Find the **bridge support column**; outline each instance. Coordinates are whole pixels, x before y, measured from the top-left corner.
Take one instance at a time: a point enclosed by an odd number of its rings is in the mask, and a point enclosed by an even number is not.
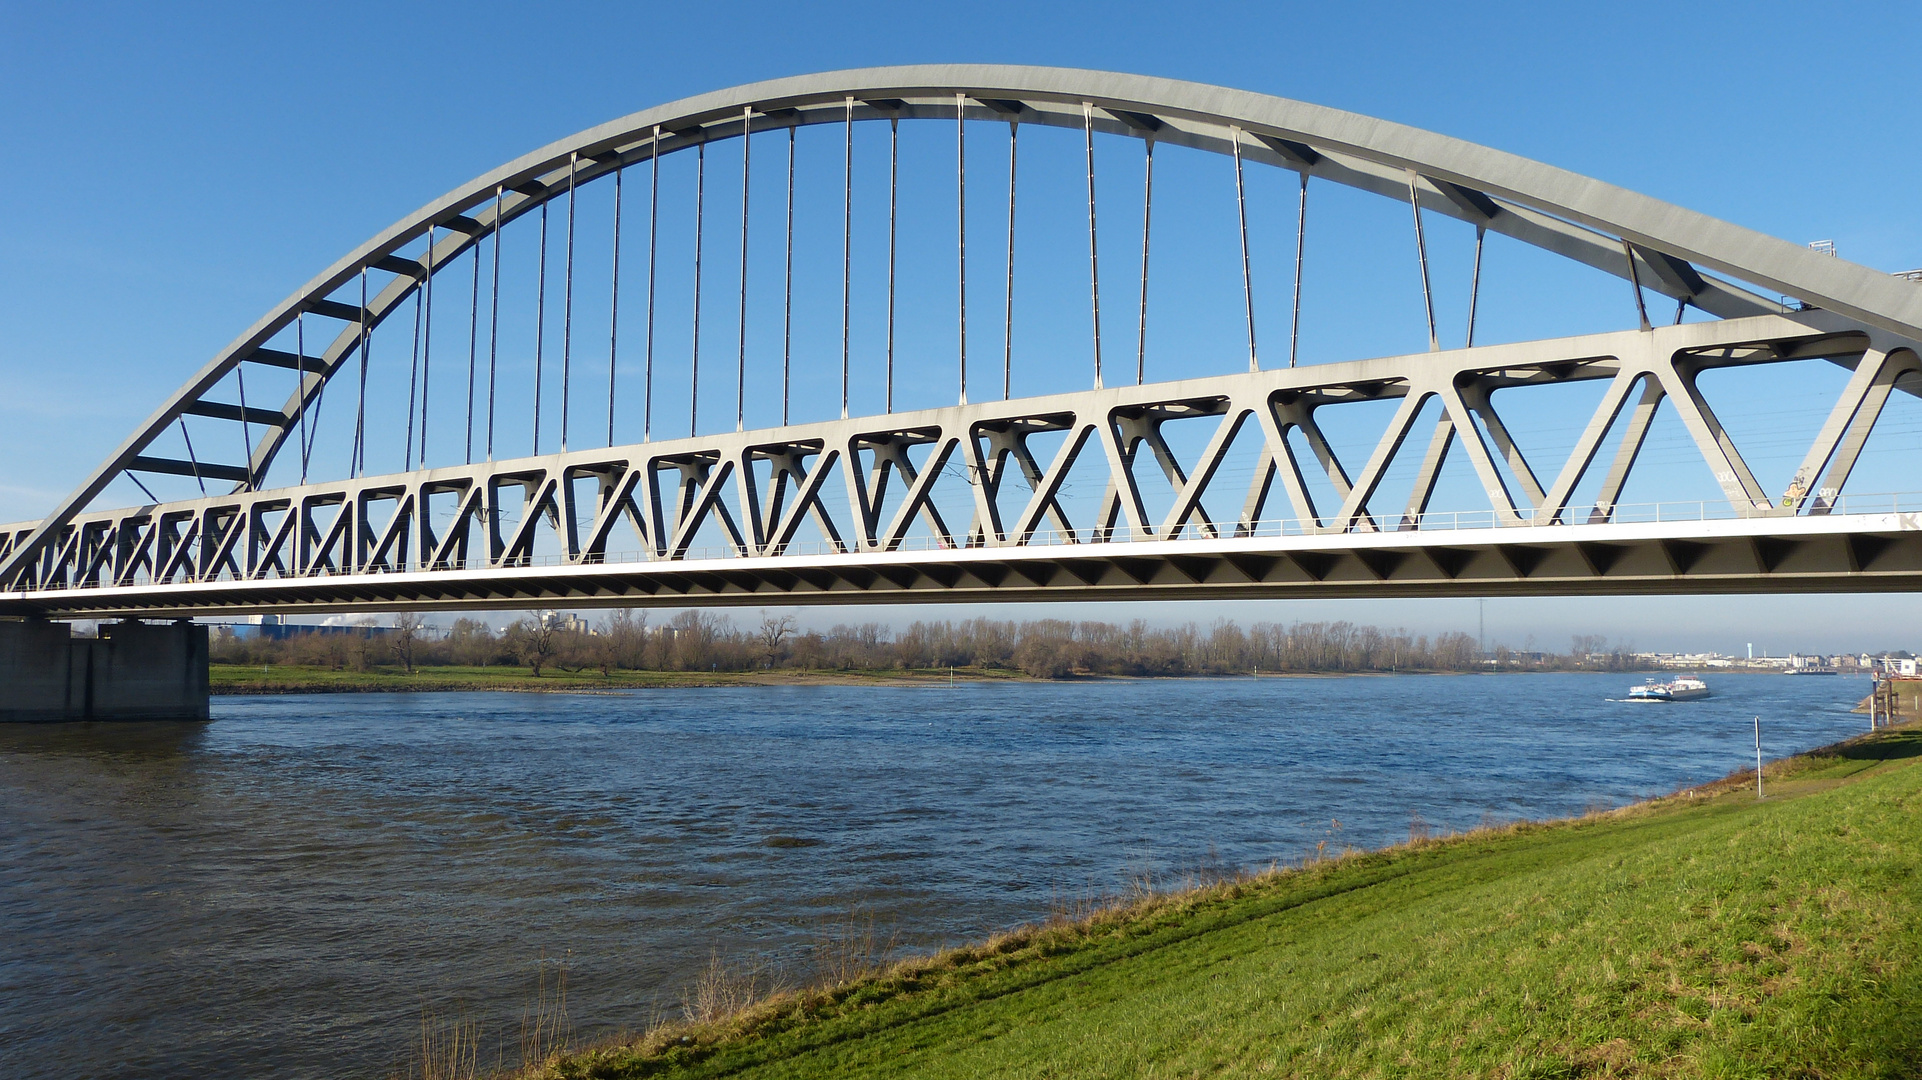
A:
[[[207,628],[184,621],[155,626],[134,621],[101,625],[99,638],[74,638],[67,624],[40,620],[0,622],[0,722],[46,722],[100,720],[209,720],[209,640]]]

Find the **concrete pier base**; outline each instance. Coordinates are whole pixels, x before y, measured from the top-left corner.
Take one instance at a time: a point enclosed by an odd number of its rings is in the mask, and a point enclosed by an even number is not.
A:
[[[154,625],[130,622],[101,625],[98,638],[74,638],[67,624],[35,620],[0,623],[0,722],[49,722],[95,720],[209,720],[208,630],[188,622]]]

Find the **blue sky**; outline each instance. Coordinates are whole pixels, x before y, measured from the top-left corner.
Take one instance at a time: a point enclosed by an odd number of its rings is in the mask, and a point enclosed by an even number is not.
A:
[[[1922,201],[1915,197],[1919,127],[1911,64],[1922,21],[1913,5],[1851,5],[1839,14],[1798,5],[1257,5],[1031,4],[1009,10],[809,5],[332,5],[323,10],[254,5],[12,5],[0,54],[0,181],[11,195],[0,216],[0,520],[31,519],[69,488],[187,375],[270,306],[365,237],[442,192],[522,152],[603,120],[698,92],[785,74],[903,62],[990,61],[1101,68],[1221,83],[1381,116],[1547,161],[1797,242],[1833,238],[1844,257],[1890,272],[1922,265]],[[1907,597],[1491,601],[1490,635],[1559,645],[1570,632],[1601,632],[1649,647],[1740,647],[1767,626],[1783,647],[1910,647]],[[1180,605],[1151,613],[1158,618],[1348,618],[1427,630],[1474,628],[1472,601]],[[1090,617],[1129,617],[1140,612],[1090,606]]]

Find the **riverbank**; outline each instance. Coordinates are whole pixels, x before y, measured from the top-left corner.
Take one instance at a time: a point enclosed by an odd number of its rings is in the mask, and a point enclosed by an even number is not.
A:
[[[218,695],[261,695],[335,693],[417,693],[478,691],[597,694],[634,689],[785,685],[850,685],[895,686],[943,683],[953,680],[986,681],[1032,681],[1020,671],[973,668],[828,671],[783,669],[741,672],[693,672],[614,669],[609,675],[593,668],[574,671],[547,667],[537,676],[527,667],[419,667],[411,675],[399,666],[379,666],[366,671],[340,670],[316,666],[274,665],[267,667],[215,663],[209,666],[211,694]]]
[[[377,666],[366,671],[340,670],[320,666],[276,664],[267,666],[215,663],[209,665],[211,693],[218,696],[347,693],[426,693],[479,691],[592,694],[638,689],[800,685],[841,686],[910,686],[963,682],[1064,682],[1205,679],[1384,678],[1402,675],[1508,675],[1528,672],[1394,671],[1307,671],[1141,676],[1079,673],[1054,679],[1034,676],[1016,669],[969,666],[951,668],[803,669],[782,668],[739,672],[715,672],[615,669],[605,676],[597,669],[568,670],[547,667],[536,677],[528,667],[496,666],[476,667],[420,666],[411,674],[395,665]]]
[[[786,993],[718,1020],[666,1023],[631,1039],[560,1057],[523,1075],[549,1077],[1082,1076],[1240,1074],[1331,1076],[1915,1075],[1922,1066],[1922,1016],[1910,1004],[1922,990],[1922,828],[1922,729],[1910,725],[1769,764],[1766,800],[1756,801],[1751,773],[1614,811],[1544,824],[1514,824],[1337,857],[1172,894],[1146,895],[1088,918],[1021,929],[973,946],[893,964],[828,989]],[[730,975],[714,972],[706,991],[726,990]]]

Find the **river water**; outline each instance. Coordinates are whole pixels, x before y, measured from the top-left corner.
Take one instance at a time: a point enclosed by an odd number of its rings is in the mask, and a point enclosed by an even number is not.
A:
[[[868,919],[905,949],[965,941],[1148,878],[1287,863],[1320,845],[1371,847],[1407,838],[1413,813],[1437,829],[1580,813],[1716,778],[1753,760],[1751,717],[1760,714],[1768,757],[1827,743],[1867,728],[1850,710],[1866,680],[1721,674],[1708,701],[1669,705],[1616,703],[1634,676],[1559,674],[1486,677],[1413,676],[655,690],[605,696],[480,693],[216,698],[210,725],[0,725],[0,1056],[9,1075],[383,1077],[400,1070],[418,1041],[422,1015],[470,1018],[487,1049],[511,1059],[542,968],[566,967],[568,1020],[577,1037],[640,1026],[668,1009],[713,955],[805,975],[820,942]]]

